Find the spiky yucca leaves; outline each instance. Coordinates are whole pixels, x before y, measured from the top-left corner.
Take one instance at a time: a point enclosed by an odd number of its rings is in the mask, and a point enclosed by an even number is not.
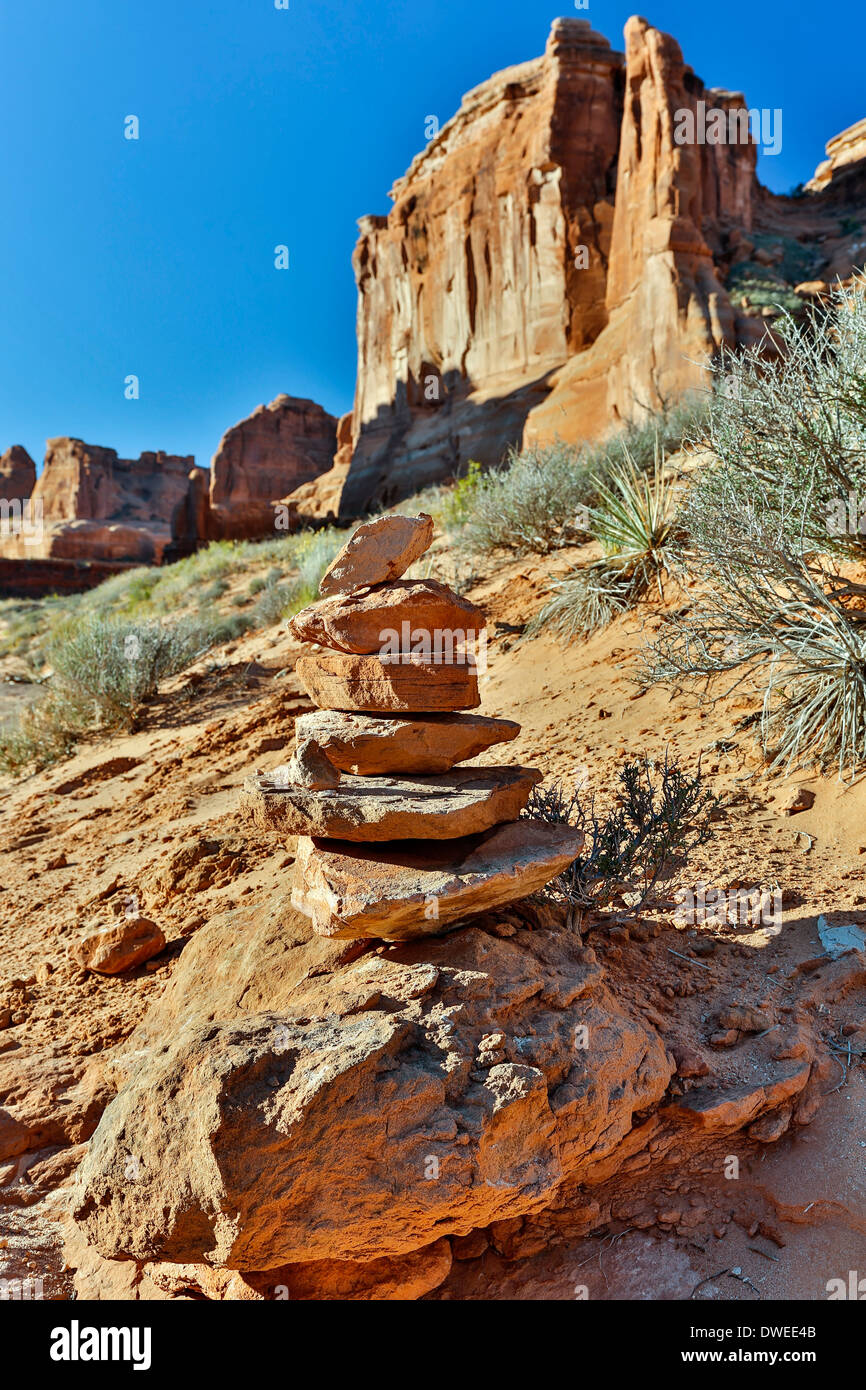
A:
[[[603,557],[577,569],[553,585],[553,595],[530,624],[529,633],[549,628],[566,640],[601,629],[618,613],[632,606],[655,583],[661,592],[662,575],[668,566],[668,549],[676,527],[673,481],[665,477],[662,460],[657,448],[651,474],[640,470],[624,445],[622,461],[611,465],[606,477],[593,479],[598,501],[589,514],[588,531],[602,545]]]

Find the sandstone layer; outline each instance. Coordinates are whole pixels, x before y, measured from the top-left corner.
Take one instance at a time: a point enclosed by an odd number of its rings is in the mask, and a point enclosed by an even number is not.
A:
[[[413,718],[386,718],[328,710],[321,710],[299,716],[296,725],[296,738],[312,737],[318,743],[333,764],[343,771],[363,776],[396,773],[437,773],[447,771],[456,764],[473,758],[495,744],[515,738],[521,728],[515,721],[472,715],[435,715]]]
[[[281,773],[255,774],[246,780],[240,802],[240,815],[259,830],[287,835],[304,835],[339,840],[379,842],[412,839],[446,840],[483,831],[500,822],[516,819],[524,808],[533,786],[542,779],[536,770],[513,767],[460,768],[435,776],[366,777],[344,776],[333,790],[315,790],[290,782]]]
[[[330,651],[321,653],[314,657],[300,657],[296,664],[296,673],[313,702],[322,709],[367,712],[433,712],[476,708],[480,702],[477,673],[474,666],[457,664],[446,665],[413,657],[388,663],[373,655],[357,656]]]
[[[483,835],[445,841],[434,847],[419,841],[375,847],[302,839],[298,843],[298,876],[292,904],[311,917],[316,931],[328,937],[407,940],[444,930],[457,921],[530,895],[568,868],[580,852],[583,834],[570,828],[525,819],[496,827]]]
[[[473,649],[487,626],[482,611],[435,580],[427,579],[415,581],[398,580],[354,593],[336,595],[303,609],[290,620],[289,628],[299,640],[322,644],[331,648],[357,654],[374,654],[397,639],[400,651],[411,652],[414,643],[428,641],[436,634],[450,635],[449,647],[458,652]]]

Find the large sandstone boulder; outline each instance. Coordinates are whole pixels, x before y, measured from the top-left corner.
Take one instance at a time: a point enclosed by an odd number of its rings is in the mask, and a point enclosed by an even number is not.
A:
[[[660,1102],[673,1065],[654,1030],[625,1012],[607,988],[593,953],[563,929],[518,930],[507,940],[478,927],[352,958],[353,945],[313,939],[300,918],[281,910],[240,934],[231,920],[202,929],[186,948],[171,983],[124,1049],[125,1084],[104,1115],[79,1172],[73,1212],[91,1243],[108,1258],[201,1263],[231,1270],[266,1271],[297,1262],[396,1259],[440,1239],[548,1206],[565,1176],[579,1181],[612,1152],[631,1128],[634,1114]]]

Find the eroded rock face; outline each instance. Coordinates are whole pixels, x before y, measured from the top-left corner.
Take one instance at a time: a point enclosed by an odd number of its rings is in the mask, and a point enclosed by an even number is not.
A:
[[[115,450],[85,443],[78,439],[61,437],[47,440],[44,468],[32,491],[33,505],[41,508],[38,530],[28,526],[20,534],[4,535],[0,543],[2,557],[12,560],[68,562],[77,561],[159,563],[174,541],[189,506],[194,458],[147,451],[136,460],[119,458]]]
[[[358,294],[358,367],[350,446],[328,484],[328,511],[341,484],[339,513],[350,518],[464,470],[470,458],[497,465],[509,445],[592,439],[704,382],[702,366],[722,348],[765,339],[766,321],[746,311],[728,276],[757,250],[752,235],[795,243],[796,260],[808,245],[812,277],[831,282],[863,261],[856,237],[839,239],[842,206],[861,216],[866,202],[866,137],[862,121],[835,138],[805,198],[776,197],[762,188],[755,175],[756,148],[743,133],[747,102],[740,94],[707,88],[685,63],[677,42],[635,16],[626,24],[624,56],[580,19],[555,19],[542,57],[499,72],[466,95],[457,114],[438,131],[393,188],[390,213],[362,218],[354,262]],[[722,143],[677,142],[677,124],[683,112],[698,116],[701,102],[739,132]],[[316,515],[310,494],[302,505]]]
[[[0,500],[24,500],[30,497],[36,482],[36,469],[34,461],[22,445],[11,445],[0,457]]]
[[[595,957],[567,932],[519,930],[506,941],[477,928],[390,949],[386,957],[365,954],[324,975],[327,959],[337,966],[337,943],[313,942],[290,914],[238,940],[225,923],[201,931],[186,950],[169,987],[128,1044],[128,1080],[104,1116],[80,1171],[73,1214],[105,1257],[204,1262],[228,1269],[265,1271],[296,1262],[387,1259],[549,1204],[564,1177],[590,1173],[631,1129],[633,1113],[659,1102],[671,1076],[671,1063],[657,1034],[624,1013],[607,989]],[[137,1181],[127,1178],[130,1156],[136,1158]],[[579,1024],[589,1029],[590,1047],[580,1042]]]
[[[358,373],[353,426],[355,450],[341,505],[348,516],[365,503],[399,497],[403,473],[417,486],[446,476],[470,458],[497,463],[508,440],[519,440],[528,410],[544,395],[543,378],[580,346],[592,341],[605,321],[604,284],[613,206],[612,198],[621,110],[620,57],[584,20],[555,20],[544,57],[501,71],[466,95],[458,113],[432,139],[393,190],[394,206],[387,217],[363,217],[353,263],[358,287]],[[587,247],[587,268],[576,269],[577,247]]]
[[[120,459],[114,449],[88,444],[79,439],[61,437],[47,440],[44,468],[32,495],[42,500],[45,521],[94,521],[146,527],[167,531],[170,537],[173,513],[186,499],[190,473],[195,461],[192,456],[173,456],[160,451],[142,453],[138,459]]]

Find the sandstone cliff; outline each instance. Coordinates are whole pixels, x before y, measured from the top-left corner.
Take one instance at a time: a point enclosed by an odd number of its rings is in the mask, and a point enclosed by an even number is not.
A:
[[[760,265],[774,264],[768,280],[792,290],[797,281],[846,273],[864,257],[839,224],[841,197],[862,205],[866,191],[862,122],[828,145],[829,165],[805,198],[779,198],[766,193],[755,176],[756,145],[740,137],[724,143],[677,143],[678,113],[719,110],[745,125],[746,100],[738,94],[707,89],[686,64],[675,40],[634,17],[626,24],[623,56],[582,19],[555,20],[543,56],[499,73],[472,91],[394,187],[389,215],[363,217],[353,261],[358,289],[358,374],[352,422],[352,450],[338,510],[346,517],[396,499],[462,469],[470,458],[496,464],[509,443],[595,437],[702,382],[702,365],[723,346],[749,343],[764,335],[764,317],[740,291],[758,246]],[[306,486],[302,510],[315,512],[316,484]]]

